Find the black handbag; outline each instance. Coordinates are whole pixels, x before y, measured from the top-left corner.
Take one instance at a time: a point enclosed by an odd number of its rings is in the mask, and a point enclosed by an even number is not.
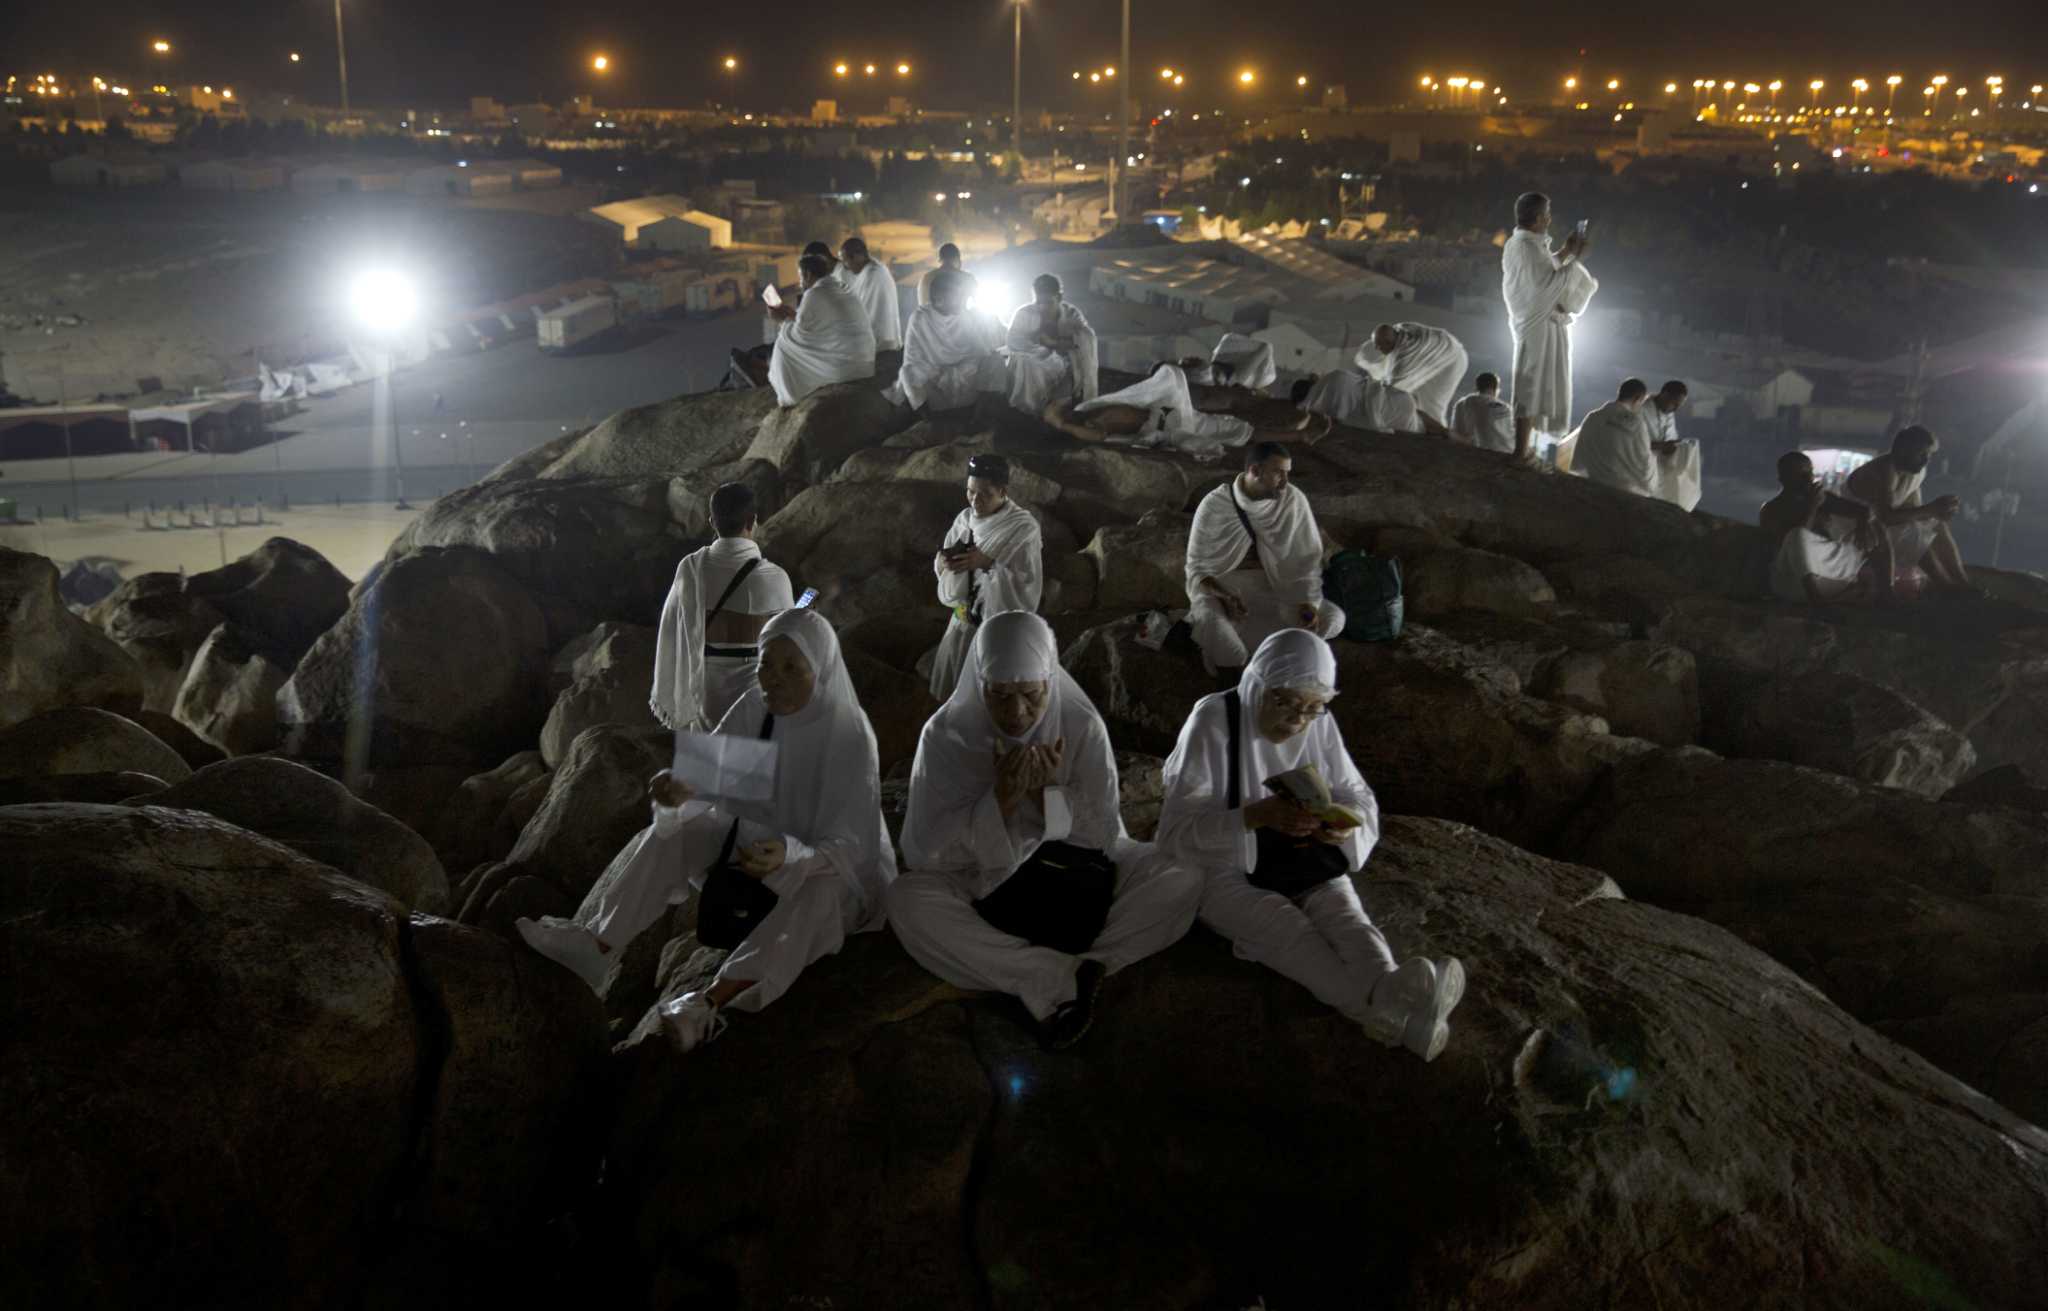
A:
[[[1105,852],[1060,841],[1043,842],[1032,856],[991,893],[973,904],[984,920],[1000,930],[1037,945],[1075,956],[1088,950],[1103,931],[1113,900],[1117,872],[1115,864]]]
[[[1348,873],[1348,857],[1340,847],[1311,838],[1295,838],[1265,827],[1255,831],[1256,861],[1246,880],[1253,886],[1294,898]],[[1233,689],[1224,694],[1229,734],[1228,808],[1235,811],[1241,804],[1241,732],[1242,708],[1239,693]]]
[[[717,861],[707,871],[699,897],[696,937],[702,945],[728,950],[738,947],[780,903],[778,895],[742,869],[732,860],[739,824],[736,818],[727,833]],[[775,716],[766,715],[758,737],[764,740],[771,738]]]

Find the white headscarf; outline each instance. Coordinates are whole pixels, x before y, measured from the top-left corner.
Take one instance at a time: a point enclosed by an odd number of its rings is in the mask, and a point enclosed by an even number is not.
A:
[[[982,896],[1028,858],[1044,838],[1041,828],[1018,832],[1001,818],[994,800],[997,753],[1066,740],[1055,786],[1060,789],[1073,819],[1066,842],[1116,854],[1128,845],[1121,822],[1116,768],[1106,729],[1093,703],[1059,664],[1057,642],[1049,625],[1036,615],[1014,611],[992,616],[979,627],[965,668],[949,700],[924,726],[915,762],[903,834],[904,857],[910,868],[928,872],[972,869],[982,876]],[[1046,682],[1047,702],[1038,720],[1024,733],[1013,737],[998,730],[983,699],[989,683]]]
[[[1273,633],[1260,645],[1240,676],[1237,693],[1241,705],[1239,739],[1240,807],[1269,796],[1263,780],[1305,764],[1314,764],[1329,786],[1334,800],[1362,813],[1368,821],[1342,843],[1353,871],[1362,867],[1379,835],[1377,801],[1346,749],[1333,716],[1324,713],[1287,741],[1275,744],[1258,731],[1259,709],[1267,691],[1290,690],[1334,698],[1337,679],[1336,661],[1328,642],[1304,629],[1292,628]],[[1218,693],[1198,701],[1164,770],[1164,798],[1157,842],[1189,860],[1233,856],[1239,872],[1249,872],[1256,860],[1256,837],[1228,809],[1229,733],[1225,694]]]
[[[775,615],[761,631],[761,648],[780,637],[792,640],[813,672],[813,689],[808,703],[794,714],[777,717],[771,739],[778,744],[774,801],[771,806],[720,802],[719,809],[793,836],[822,853],[863,898],[863,921],[879,913],[884,891],[898,870],[881,812],[877,741],[847,672],[837,637],[829,621],[812,609],[790,609]],[[758,683],[730,711],[717,731],[733,736],[756,736],[768,711]]]

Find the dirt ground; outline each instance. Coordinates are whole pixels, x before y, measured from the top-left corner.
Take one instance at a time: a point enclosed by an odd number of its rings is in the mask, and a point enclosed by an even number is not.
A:
[[[0,524],[0,545],[51,557],[61,568],[77,560],[111,561],[125,578],[151,571],[200,572],[216,568],[255,549],[272,536],[286,536],[318,551],[354,582],[381,559],[390,543],[418,513],[417,509],[402,511],[386,504],[296,508],[283,514],[266,513],[264,523],[255,523],[253,511],[245,511],[242,526],[147,528],[141,515],[100,514],[75,522],[53,517],[40,524]]]
[[[568,193],[536,193],[534,203],[473,205],[442,198],[382,195],[313,197],[279,193],[222,194],[157,187],[110,191],[44,186],[0,192],[0,377],[15,394],[43,402],[134,395],[150,377],[174,392],[252,376],[257,362],[283,364],[339,351],[348,328],[347,287],[357,271],[372,265],[400,267],[422,286],[422,316],[431,317],[604,270],[610,257],[603,231],[576,220]]]

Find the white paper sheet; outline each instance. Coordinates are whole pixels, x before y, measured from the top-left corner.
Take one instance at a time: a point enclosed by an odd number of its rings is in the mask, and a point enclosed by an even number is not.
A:
[[[697,799],[764,803],[773,801],[778,744],[750,737],[678,731],[671,772],[688,786]]]
[[[778,288],[771,283],[764,286],[761,295],[765,304],[772,308],[778,307],[783,303]]]

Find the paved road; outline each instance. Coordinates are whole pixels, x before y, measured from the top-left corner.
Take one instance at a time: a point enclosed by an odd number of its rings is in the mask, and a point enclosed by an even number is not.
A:
[[[565,357],[542,356],[531,342],[516,343],[487,353],[439,358],[402,373],[395,383],[407,492],[415,502],[467,484],[502,461],[574,428],[595,422],[621,409],[712,387],[723,376],[730,349],[760,341],[760,317],[751,312],[647,326],[641,336],[607,352]],[[393,500],[395,481],[383,387],[373,383],[307,402],[305,411],[277,425],[282,441],[218,458],[204,453],[106,455],[77,461],[78,502],[83,514],[118,513],[128,506],[232,500],[277,502],[281,489],[293,502]],[[9,461],[0,493],[19,502],[23,516],[61,514],[71,494],[64,460]]]

